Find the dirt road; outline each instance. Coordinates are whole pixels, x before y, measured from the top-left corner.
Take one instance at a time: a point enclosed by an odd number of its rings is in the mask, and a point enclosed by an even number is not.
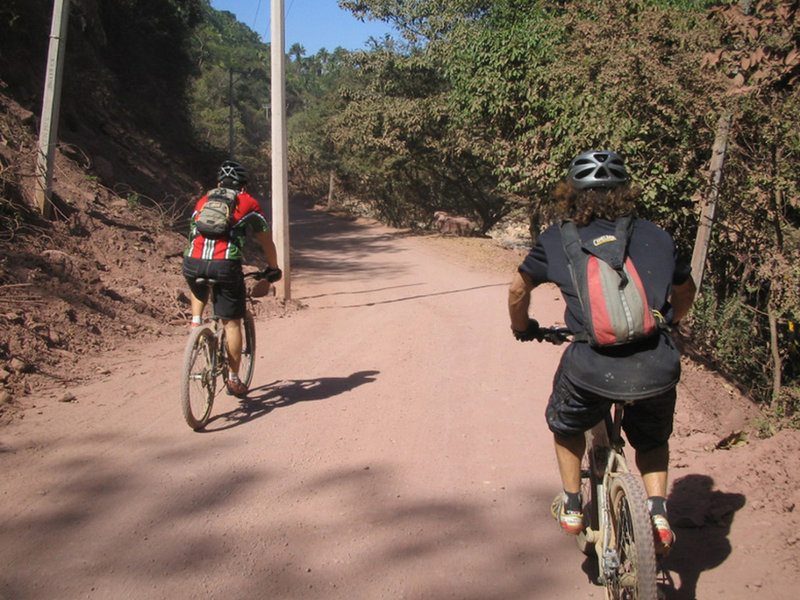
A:
[[[547,510],[559,485],[549,437],[542,414],[560,348],[515,342],[508,330],[505,302],[509,274],[452,261],[432,244],[371,223],[353,222],[293,206],[293,296],[308,308],[258,323],[258,362],[249,400],[220,396],[206,432],[194,433],[181,420],[178,377],[185,335],[173,335],[145,347],[131,347],[97,361],[98,378],[88,386],[42,391],[24,417],[1,431],[0,596],[6,600],[49,599],[191,598],[363,600],[496,600],[601,598],[603,593],[584,573],[583,558],[572,541],[558,531]],[[750,598],[745,579],[726,567],[730,546],[715,566],[691,562],[705,542],[690,530],[684,550],[675,558],[676,598]],[[540,322],[558,322],[562,309],[556,292],[540,287],[534,300]],[[770,598],[790,598],[781,580],[761,583]],[[686,473],[693,473],[690,454],[682,454]],[[729,543],[725,531],[712,541],[717,545]]]

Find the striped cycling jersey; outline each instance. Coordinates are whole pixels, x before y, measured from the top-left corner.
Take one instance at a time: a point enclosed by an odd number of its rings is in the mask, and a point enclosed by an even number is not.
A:
[[[196,203],[190,222],[190,247],[185,251],[184,256],[208,260],[242,260],[243,256],[242,248],[244,243],[246,230],[249,225],[255,232],[264,231],[270,231],[270,227],[258,201],[246,192],[242,191],[237,196],[237,203],[233,215],[233,222],[228,236],[217,240],[207,239],[197,231],[196,220],[198,215],[208,198],[208,193]]]

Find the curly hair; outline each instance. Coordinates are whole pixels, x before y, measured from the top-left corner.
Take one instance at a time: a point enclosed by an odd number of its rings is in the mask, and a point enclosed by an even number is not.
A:
[[[600,218],[612,221],[622,216],[635,213],[636,200],[641,196],[641,190],[638,186],[626,185],[611,189],[594,189],[576,190],[569,182],[563,181],[555,188],[553,196],[557,206],[557,211],[560,218],[572,220],[578,226],[586,225],[595,218]]]

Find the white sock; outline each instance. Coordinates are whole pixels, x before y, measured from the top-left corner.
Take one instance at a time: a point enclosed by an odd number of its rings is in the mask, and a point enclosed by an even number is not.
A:
[[[198,324],[198,325],[202,323],[202,320],[201,316],[192,316],[191,323],[194,324]]]

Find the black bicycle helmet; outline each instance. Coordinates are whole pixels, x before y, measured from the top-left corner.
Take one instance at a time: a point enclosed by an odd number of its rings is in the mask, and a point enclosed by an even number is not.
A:
[[[580,190],[592,188],[613,188],[628,182],[628,173],[620,156],[612,151],[604,151],[590,150],[582,153],[575,157],[570,164],[567,179],[576,189]]]
[[[219,169],[217,179],[218,183],[228,183],[228,182],[240,188],[248,183],[248,175],[246,170],[239,162],[228,160],[223,162]]]

